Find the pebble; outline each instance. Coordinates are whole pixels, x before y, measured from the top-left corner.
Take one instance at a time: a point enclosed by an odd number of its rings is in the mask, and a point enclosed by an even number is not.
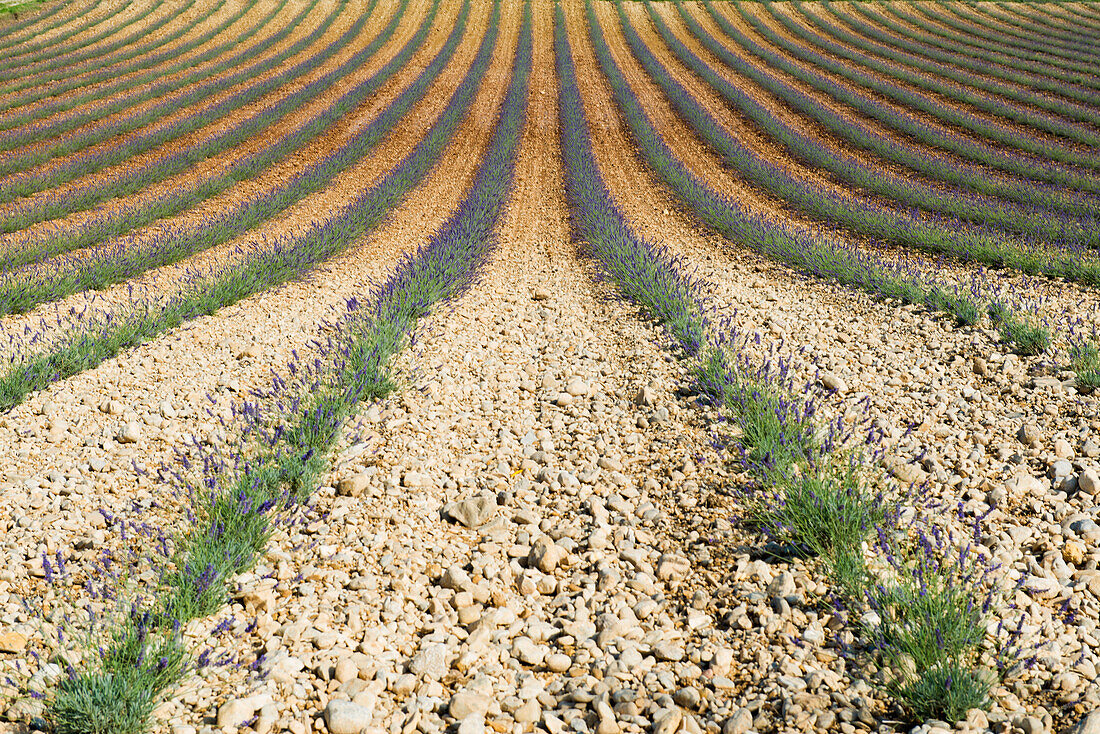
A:
[[[372,724],[374,713],[372,708],[348,701],[333,699],[327,705],[324,710],[324,720],[330,734],[360,734]]]

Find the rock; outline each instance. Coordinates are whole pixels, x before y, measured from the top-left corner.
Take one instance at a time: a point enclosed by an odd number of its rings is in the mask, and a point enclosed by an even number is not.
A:
[[[447,656],[448,651],[446,645],[441,643],[431,643],[426,646],[415,655],[409,663],[409,671],[416,676],[437,680],[443,677],[448,671]]]
[[[537,699],[531,698],[513,713],[513,717],[516,722],[523,724],[532,724],[538,722],[542,717],[542,709]]]
[[[359,734],[372,724],[374,712],[373,708],[348,701],[334,699],[329,702],[324,711],[324,719],[330,734]]]
[[[1087,715],[1077,723],[1075,727],[1070,730],[1069,734],[1100,734],[1100,710],[1096,710]]]
[[[1091,495],[1096,495],[1100,494],[1100,474],[1094,469],[1087,469],[1078,476],[1078,490]]]
[[[365,474],[358,474],[341,479],[337,485],[337,493],[342,496],[357,497],[366,489],[369,484],[369,476]]]
[[[555,653],[546,657],[545,662],[548,669],[553,672],[558,673],[566,672],[572,664],[572,660],[569,656],[562,653]]]
[[[767,593],[770,598],[785,598],[796,594],[796,588],[793,576],[790,572],[784,571],[774,578],[769,584],[767,588]]]
[[[224,728],[231,727],[239,727],[252,718],[258,710],[272,702],[272,697],[268,694],[258,694],[247,698],[229,700],[218,709],[217,720],[217,725]]]
[[[843,379],[831,372],[825,372],[821,377],[821,384],[828,390],[832,392],[843,393],[847,392],[847,386]]]
[[[690,562],[684,557],[671,554],[664,554],[659,559],[656,571],[658,580],[669,582],[678,582],[684,580],[688,575],[691,569]]]
[[[1064,459],[1070,459],[1074,458],[1074,451],[1070,443],[1067,440],[1059,438],[1054,443],[1054,450],[1055,456]]]
[[[390,685],[390,689],[393,694],[400,699],[408,696],[415,690],[418,682],[415,674],[408,673],[398,676]]]
[[[740,708],[724,723],[722,730],[722,734],[743,734],[749,730],[753,724],[753,717],[751,712],[746,708]]]
[[[448,713],[457,720],[461,721],[471,716],[484,717],[492,701],[486,696],[472,691],[459,691],[452,696],[448,708]]]
[[[484,734],[485,730],[485,722],[483,717],[468,717],[460,722],[457,730],[457,734]]]
[[[546,286],[537,286],[533,292],[533,298],[537,301],[545,301],[550,299],[552,295],[551,291]]]
[[[545,649],[537,645],[528,637],[524,636],[519,636],[514,641],[511,650],[512,657],[527,665],[536,666],[543,662],[545,655]]]
[[[472,582],[468,574],[460,567],[456,565],[452,565],[445,571],[440,580],[440,585],[444,588],[451,589],[457,592],[462,592],[466,591],[472,586]]]
[[[450,503],[444,506],[442,513],[445,519],[461,524],[468,528],[476,528],[487,522],[495,513],[497,509],[496,495],[482,494],[472,498]]]
[[[335,667],[335,678],[341,683],[345,683],[358,677],[359,672],[359,668],[355,660],[350,657],[345,657],[338,661]]]
[[[636,403],[641,406],[654,406],[658,401],[658,392],[647,385],[640,390],[636,399]]]
[[[663,709],[654,717],[652,734],[673,734],[678,730],[683,719],[683,715],[679,708]]]
[[[528,556],[529,565],[538,569],[545,573],[552,573],[557,566],[568,556],[568,552],[561,546],[556,544],[546,536],[542,536],[535,541]]]
[[[141,437],[141,427],[139,423],[135,422],[129,422],[120,430],[117,437],[119,442],[124,444],[135,443],[139,441]]]
[[[701,698],[699,692],[696,688],[688,686],[681,688],[674,693],[673,698],[677,705],[687,709],[694,709],[699,705]]]
[[[1015,475],[1006,482],[1004,487],[1009,496],[1020,498],[1029,495],[1040,497],[1046,493],[1046,487],[1041,481],[1027,473],[1021,473]]]
[[[1033,448],[1038,446],[1041,438],[1040,430],[1035,424],[1029,423],[1024,423],[1018,430],[1016,436],[1019,441],[1024,445]]]
[[[670,642],[660,642],[653,647],[653,653],[658,661],[678,662],[682,660],[684,656],[684,651],[682,647]]]
[[[1046,729],[1041,720],[1033,716],[1026,716],[1016,720],[1016,727],[1020,729],[1023,734],[1043,734]]]
[[[17,654],[23,652],[26,647],[28,640],[23,634],[11,630],[0,632],[0,652]]]

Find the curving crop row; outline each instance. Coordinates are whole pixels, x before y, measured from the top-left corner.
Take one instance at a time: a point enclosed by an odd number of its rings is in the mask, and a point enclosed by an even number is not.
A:
[[[109,0],[97,0],[91,7],[78,13],[60,18],[43,29],[34,29],[24,37],[10,40],[0,46],[0,50],[9,49],[13,46],[18,46],[20,50],[13,50],[9,58],[46,50],[42,57],[48,57],[49,53],[59,54],[72,49],[72,47],[63,50],[58,48],[60,44],[98,24],[117,17],[121,13],[121,9],[102,17],[96,17],[93,12]],[[46,40],[31,44],[30,41],[36,37],[58,28],[65,28]],[[59,4],[58,10],[64,8],[65,4]],[[27,19],[27,24],[31,23],[34,19]],[[128,1],[123,9],[131,5]]]
[[[1100,194],[1100,178],[1050,162],[1005,150],[985,142],[932,127],[906,108],[894,108],[860,89],[860,85],[875,85],[874,77],[855,70],[815,50],[790,41],[740,5],[735,4],[740,16],[771,44],[782,49],[802,64],[795,64],[782,55],[762,46],[759,51],[767,61],[800,81],[867,117],[876,120],[907,138],[978,164],[1030,180],[1056,185],[1061,188],[1039,188],[1025,182],[1020,185],[1036,190],[1035,202],[1044,205],[1052,197],[1073,196],[1073,190],[1091,194]],[[912,155],[885,141],[875,139],[873,148],[887,158],[895,154],[905,157],[896,161],[908,166]],[[725,35],[735,40],[743,35],[727,18],[710,8],[712,17]],[[988,176],[982,170],[959,161],[960,169],[975,186],[987,184]],[[773,16],[796,36],[802,29],[782,13],[771,10]],[[936,166],[934,177],[950,175],[951,164]],[[834,74],[852,83],[854,87],[833,80],[828,74]],[[850,142],[862,146],[854,131]],[[1007,195],[991,190],[985,193]],[[1012,184],[1005,184],[1012,191]]]
[[[128,58],[133,55],[147,52],[156,46],[156,42],[149,42],[120,55],[121,59],[112,58],[110,54],[123,49],[147,37],[175,19],[194,5],[193,0],[189,1],[127,35],[104,46],[87,49],[86,51],[59,56],[49,53],[43,61],[28,65],[16,61],[8,62],[16,68],[10,72],[0,73],[0,82],[18,79],[16,83],[0,87],[0,94],[10,94],[30,87],[55,81],[79,72],[81,65],[86,63],[92,68],[100,68],[104,65]],[[158,0],[136,17],[117,29],[103,35],[111,36],[132,25],[140,23],[145,20],[164,4],[164,0]],[[11,69],[10,65],[0,64],[0,70]]]
[[[54,17],[69,6],[62,3],[55,3],[44,12],[39,14],[27,13],[24,19],[6,25],[0,31],[0,51],[5,51],[13,46],[25,44],[32,39],[48,33],[92,12],[103,0],[96,0],[92,7],[81,11],[74,16],[68,16]],[[20,34],[23,30],[27,30],[26,34]],[[41,42],[46,45],[52,42]]]
[[[1095,121],[1085,116],[1100,100],[1100,83],[1090,75],[1065,72],[1033,60],[1014,61],[1010,50],[995,56],[992,65],[990,54],[977,50],[970,44],[945,42],[933,32],[935,25],[893,6],[881,14],[858,6],[857,12],[868,21],[865,34],[874,31],[876,39],[887,45],[901,47],[921,58],[941,62],[947,66],[938,73],[934,64],[926,62],[930,71],[991,93],[1011,97],[1028,104],[1084,122]],[[1031,90],[1039,90],[1081,103],[1076,105],[1036,93]],[[1019,85],[1015,88],[984,80],[983,76]],[[980,75],[972,80],[964,73],[951,72],[958,67]],[[898,22],[895,17],[918,27],[914,29]]]
[[[1100,38],[1089,34],[1079,25],[1066,26],[1056,15],[1044,14],[1040,16],[1033,15],[1030,9],[1010,8],[1001,3],[994,3],[989,6],[976,9],[985,17],[989,17],[1018,29],[1022,32],[1021,37],[1031,40],[1040,40],[1062,50],[1078,50],[1089,51],[1095,54],[1100,54]]]
[[[997,227],[1008,231],[1058,242],[1095,245],[1100,243],[1100,222],[1096,218],[1100,203],[1094,202],[1091,211],[1085,208],[1079,198],[1062,197],[1062,212],[1051,212],[1032,205],[1025,190],[1017,194],[1019,203],[1012,203],[958,189],[951,190],[895,173],[887,168],[866,163],[863,159],[804,134],[759,102],[744,103],[751,96],[743,94],[735,103],[738,110],[782,144],[797,158],[830,172],[847,185],[896,201],[903,206],[955,217],[970,222]],[[686,13],[681,12],[693,35],[724,64],[751,79],[796,109],[809,113],[829,130],[850,141],[866,140],[865,134],[847,116],[834,113],[815,103],[812,98],[770,71],[763,70],[742,55],[730,52]],[[657,27],[665,41],[673,44],[676,57],[686,47],[674,37],[661,20]],[[734,40],[751,52],[763,52],[761,48],[734,28]],[[920,165],[920,156],[909,152],[914,165]],[[953,179],[966,180],[962,174],[955,172]],[[887,138],[880,136],[875,142],[881,145]]]
[[[285,6],[288,0],[280,0],[279,5],[254,25],[235,38],[166,70],[157,70],[134,80],[126,80],[74,97],[64,98],[25,112],[0,117],[0,152],[28,146],[45,139],[55,138],[141,103],[214,77],[258,57],[283,40],[310,14],[317,3],[312,0],[293,18],[270,35],[229,57],[202,69],[193,68],[247,41],[260,30],[268,28],[270,23]],[[153,85],[128,96],[93,105],[87,104],[103,97],[118,94],[149,81],[146,76],[154,78],[174,73],[182,69],[193,69],[185,77]],[[43,90],[40,94],[51,96],[49,90]],[[262,73],[264,67],[257,67],[257,73]],[[59,116],[69,110],[71,114]]]
[[[25,205],[12,209],[0,219],[0,232],[15,232],[37,223],[87,209],[108,200],[130,195],[181,172],[200,161],[225,151],[268,128],[303,105],[329,89],[347,73],[372,56],[393,34],[408,2],[403,1],[398,12],[383,31],[345,64],[229,129],[168,156],[130,169],[107,183],[93,181],[85,185],[71,188],[55,196],[39,197]],[[1,270],[9,270],[45,257],[90,246],[161,218],[176,214],[227,189],[236,183],[256,175],[276,161],[302,146],[317,134],[317,123],[302,125],[259,151],[232,163],[219,173],[140,205],[113,208],[82,224],[77,232],[67,228],[57,228],[37,236],[33,245],[8,254]],[[364,10],[363,20],[371,15],[378,0],[372,0]],[[326,114],[329,121],[344,108],[329,107]]]
[[[1064,60],[1065,66],[1086,67],[1088,58],[1100,55],[1094,42],[1081,47],[1080,43],[1085,37],[1080,34],[1076,37],[1077,48],[1066,48],[1041,37],[1040,33],[1020,27],[1019,23],[999,15],[990,10],[960,8],[950,16],[941,17],[937,12],[929,15],[942,24],[961,31],[971,36],[990,41],[1000,38],[1002,43],[1018,48],[1024,48],[1048,56],[1053,56]]]
[[[26,311],[44,302],[55,300],[77,292],[123,281],[155,267],[167,265],[231,239],[284,211],[307,196],[323,189],[337,176],[366,156],[395,126],[410,108],[421,99],[452,58],[464,34],[471,0],[464,1],[454,27],[444,45],[425,69],[375,120],[350,137],[343,146],[319,161],[312,163],[283,184],[250,201],[246,201],[199,224],[164,228],[153,242],[143,246],[129,246],[125,240],[106,244],[76,256],[39,264],[25,272],[13,272],[0,282],[0,314]],[[300,128],[312,136],[320,134],[370,93],[376,90],[405,65],[427,37],[441,0],[435,0],[432,11],[422,23],[417,33],[396,56],[374,75],[348,92],[333,105]],[[296,138],[288,137],[280,145],[270,146],[255,157],[255,161],[266,161],[275,154],[284,155],[296,147]]]
[[[965,295],[951,292],[949,287],[931,283],[915,269],[890,264],[850,244],[827,240],[804,229],[785,225],[719,193],[692,173],[667,145],[643,109],[612,55],[596,18],[589,7],[589,35],[601,70],[610,87],[613,99],[646,165],[706,224],[727,238],[756,252],[812,275],[907,303],[920,304],[949,314],[962,323],[975,323],[981,316],[981,305]],[[617,3],[621,24],[629,46],[645,56],[644,43],[626,17],[621,3]],[[665,92],[686,97],[688,92],[669,78],[671,83]]]
[[[1030,39],[1013,38],[1007,33],[992,34],[988,32],[990,22],[973,16],[960,9],[957,13],[945,15],[932,10],[920,9],[920,15],[928,20],[922,25],[922,30],[945,39],[958,39],[960,45],[981,48],[992,51],[1000,49],[1002,53],[1023,61],[1028,61],[1063,72],[1088,76],[1090,72],[1087,63],[1082,63],[1081,54],[1067,54],[1045,44],[1033,44]]]
[[[936,140],[935,146],[961,153],[972,159],[1041,180],[1063,181],[1083,174],[1071,168],[1060,170],[1051,164],[1065,164],[1086,169],[1089,173],[1100,170],[1100,163],[1091,156],[1080,154],[1024,134],[1008,126],[982,118],[965,110],[945,105],[927,94],[911,90],[884,77],[855,67],[863,67],[879,73],[884,65],[853,51],[846,46],[833,40],[830,34],[844,32],[810,12],[801,12],[801,23],[765,3],[765,9],[797,37],[851,63],[838,62],[822,54],[802,49],[794,53],[811,54],[821,67],[841,76],[858,86],[881,95],[905,108],[906,113],[894,113],[890,119],[909,119],[917,122],[914,136],[923,141]],[[928,132],[920,133],[919,118],[912,115],[909,110],[919,111],[934,119],[973,135],[976,140],[940,132],[926,126]],[[730,22],[716,11],[708,0],[703,2],[720,25]],[[986,141],[991,141],[1014,150],[1002,150]],[[1044,178],[1044,168],[1050,167],[1052,172]]]
[[[1008,44],[994,45],[969,36],[947,32],[922,16],[892,5],[882,8],[888,16],[900,19],[925,32],[919,36],[907,28],[898,27],[897,31],[919,39],[920,43],[907,42],[940,60],[952,60],[956,64],[975,72],[1057,94],[1088,104],[1095,104],[1098,94],[1094,91],[1097,87],[1097,80],[1089,75],[1065,71],[1017,50]],[[879,22],[889,22],[884,16]],[[941,49],[937,52],[929,46]]]
[[[909,212],[882,206],[865,198],[826,191],[795,176],[742,143],[716,122],[712,115],[678,84],[644,44],[634,43],[632,50],[651,78],[662,90],[681,118],[735,170],[749,182],[766,190],[797,207],[810,216],[884,241],[999,267],[1011,267],[1027,273],[1064,277],[1093,285],[1100,285],[1100,260],[1085,251],[1047,247],[1003,237],[998,233],[960,228],[957,223],[916,216]],[[647,3],[651,19],[671,49],[684,64],[738,109],[760,108],[759,103],[720,76],[673,35],[651,5]]]
[[[246,40],[268,24],[278,11],[269,12],[249,29],[244,30],[235,40],[230,40],[188,59],[180,60],[180,56],[220,36],[230,27],[252,10],[257,0],[249,0],[236,12],[211,29],[176,48],[157,56],[151,56],[128,67],[125,73],[111,69],[94,74],[88,74],[37,90],[25,96],[0,104],[0,113],[29,106],[48,98],[50,103],[16,113],[0,116],[0,131],[22,126],[104,97],[108,97],[202,63]],[[64,93],[117,78],[123,73],[134,75],[111,84],[106,84],[82,95],[59,99]],[[103,106],[111,112],[97,112],[98,118],[124,109],[125,100],[113,101]],[[169,66],[153,67],[171,60],[176,62]],[[145,69],[153,69],[141,75],[133,73]],[[157,95],[148,93],[139,102]],[[280,9],[286,5],[284,0],[276,7]],[[195,25],[204,18],[198,15]]]
[[[1047,18],[1055,18],[1069,24],[1071,28],[1075,28],[1082,32],[1090,32],[1100,38],[1100,18],[1094,14],[1089,13],[1087,8],[1069,7],[1063,4],[1059,4],[1055,6],[1044,6],[1040,15],[1032,17]]]
[[[227,76],[216,78],[125,119],[111,121],[62,141],[7,158],[0,165],[0,203],[7,203],[100,170],[204,128],[232,112],[258,100],[311,71],[352,42],[368,21],[367,15],[360,15],[351,28],[320,51],[294,65],[260,81],[247,85],[213,105],[173,121],[162,127],[146,131],[112,147],[105,147],[78,156],[68,157],[56,167],[33,175],[13,176],[57,157],[65,156],[150,124],[165,116],[239,84],[276,67],[288,58],[302,52],[324,35],[339,15],[349,8],[347,0],[334,5],[318,27],[283,51]]]
[[[1026,180],[1007,180],[991,176],[988,169],[959,160],[916,149],[904,141],[879,132],[849,111],[841,113],[760,66],[718,42],[681,3],[677,3],[680,17],[693,36],[726,65],[751,78],[782,99],[792,108],[811,118],[829,132],[851,145],[935,180],[991,196],[1071,214],[1083,213],[1093,217],[1100,212],[1100,202],[1075,192],[1038,185]],[[729,23],[722,30],[745,51],[763,61],[768,68],[782,71],[798,81],[866,114],[864,108],[881,111],[883,107],[877,100],[854,92],[821,76],[814,67],[793,62],[788,57],[754,41]],[[751,14],[745,14],[739,3],[736,8],[743,19],[773,44],[778,36]]]
[[[994,117],[1013,122],[1056,137],[1065,141],[1088,146],[1100,145],[1100,135],[1088,124],[1065,120],[1068,109],[1059,109],[1059,116],[1028,107],[1049,104],[1035,95],[1017,94],[1002,90],[996,95],[985,95],[971,90],[971,86],[991,86],[970,75],[954,74],[936,63],[928,62],[896,47],[899,42],[872,25],[837,10],[833,5],[825,4],[821,8],[830,12],[833,19],[845,27],[822,21],[834,29],[834,36],[860,49],[864,64],[883,74],[975,109]],[[1077,116],[1088,114],[1079,110]]]

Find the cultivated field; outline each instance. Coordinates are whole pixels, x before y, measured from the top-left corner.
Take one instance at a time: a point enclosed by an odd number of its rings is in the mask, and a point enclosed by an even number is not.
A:
[[[743,734],[747,732],[1100,733],[1100,6],[1088,3],[539,0],[72,0],[0,15],[0,732],[436,734]]]

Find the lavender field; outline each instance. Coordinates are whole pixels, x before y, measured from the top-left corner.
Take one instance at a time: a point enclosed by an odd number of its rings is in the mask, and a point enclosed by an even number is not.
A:
[[[310,734],[630,734],[1100,732],[1100,5],[1087,2],[600,0],[72,0],[0,8],[0,734]]]

